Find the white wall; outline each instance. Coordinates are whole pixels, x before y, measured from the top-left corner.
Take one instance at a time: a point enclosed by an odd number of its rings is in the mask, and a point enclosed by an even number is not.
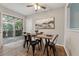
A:
[[[17,17],[22,18],[24,23],[22,24],[24,25],[23,28],[24,28],[23,31],[27,30],[26,29],[25,26],[26,28],[25,21],[26,23],[25,19],[26,17],[25,16],[14,11],[8,9],[0,5],[0,47],[2,46],[2,24],[1,17],[2,15],[1,14],[5,14]]]
[[[51,10],[37,14],[31,15],[32,16],[27,16],[26,27],[26,31],[29,32],[33,32],[31,33],[35,32],[35,28],[34,24],[35,26],[35,21],[41,19],[45,19],[51,17],[55,17],[55,29],[41,29],[38,31],[43,31],[43,32],[48,34],[52,34],[56,33],[54,34],[58,33],[59,34],[59,38],[58,43],[60,44],[64,44],[64,19],[65,15],[64,12],[65,14],[65,9],[63,8],[59,8],[57,9]]]
[[[64,43],[66,51],[68,55],[77,56],[79,56],[79,46],[78,48],[79,42],[79,30],[74,28],[75,29],[70,28],[70,18],[72,20],[70,17],[71,13],[70,15],[70,5],[69,7],[67,6],[66,5],[65,12],[65,38],[64,36],[65,41],[64,39],[65,45]],[[77,11],[79,11],[78,9]],[[75,16],[75,15],[74,14],[74,16]],[[77,14],[77,16],[78,16],[78,15]],[[75,22],[75,19],[74,20]],[[72,22],[72,24],[73,24],[73,23]]]
[[[79,30],[77,31],[70,31],[70,35],[71,45],[70,53],[71,52],[70,54],[74,56],[79,56],[79,45],[78,47],[79,43]]]
[[[79,45],[78,47],[79,43],[79,29],[78,31],[76,30],[68,30],[67,37],[66,35],[65,45],[68,55],[73,56],[79,56]]]

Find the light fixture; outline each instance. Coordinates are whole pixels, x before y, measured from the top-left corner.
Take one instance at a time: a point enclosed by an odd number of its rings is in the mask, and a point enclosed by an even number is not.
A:
[[[45,11],[46,7],[38,3],[32,3],[31,5],[27,5],[27,7],[34,7],[35,11],[38,11],[40,9],[44,9]]]
[[[37,4],[34,4],[34,8],[36,12],[38,10],[42,8]]]

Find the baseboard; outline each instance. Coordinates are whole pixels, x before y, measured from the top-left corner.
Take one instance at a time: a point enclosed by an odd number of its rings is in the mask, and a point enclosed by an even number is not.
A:
[[[59,46],[65,46],[62,44],[55,44]]]
[[[69,55],[69,54],[65,46],[64,47],[65,51],[67,55],[68,57]]]
[[[63,46],[67,55],[68,57],[69,55],[69,54],[67,50],[64,45],[60,44],[56,44],[56,45],[61,46]]]

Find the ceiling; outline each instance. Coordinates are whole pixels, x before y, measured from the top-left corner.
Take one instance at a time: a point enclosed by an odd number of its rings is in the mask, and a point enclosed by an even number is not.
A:
[[[0,3],[0,5],[1,5],[9,9],[17,12],[22,14],[23,15],[27,15],[25,16],[30,15],[36,13],[34,9],[34,7],[28,7],[30,8],[26,7],[26,6],[32,3]],[[45,10],[41,9],[37,11],[40,12],[46,11],[52,9],[61,8],[59,7],[64,7],[65,5],[65,3],[39,3],[42,5],[47,7],[47,9]]]

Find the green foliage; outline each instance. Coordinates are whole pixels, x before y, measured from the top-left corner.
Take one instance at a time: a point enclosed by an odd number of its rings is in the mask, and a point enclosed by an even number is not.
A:
[[[23,25],[22,21],[18,20],[15,24],[15,29],[17,30],[21,30],[23,26]]]
[[[3,24],[3,27],[4,31],[12,31],[13,29],[13,25],[8,23],[9,24]]]

